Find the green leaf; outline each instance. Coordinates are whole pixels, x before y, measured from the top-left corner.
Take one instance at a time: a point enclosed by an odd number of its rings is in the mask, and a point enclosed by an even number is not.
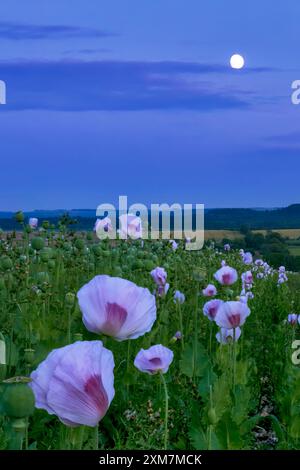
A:
[[[224,449],[231,450],[237,450],[243,448],[243,443],[238,425],[234,422],[229,412],[226,412],[222,417],[217,426],[216,431],[217,436],[220,442]]]
[[[10,366],[10,367],[14,367],[17,365],[19,354],[18,355],[18,350],[14,343],[12,342],[10,338],[6,336],[5,338],[6,346],[6,364]]]
[[[195,348],[194,343],[190,344],[187,344],[181,358],[180,363],[180,369],[181,373],[191,378],[194,376],[198,377],[203,376],[205,370],[208,366],[209,361],[207,352],[202,344],[198,342]]]
[[[200,379],[198,383],[198,390],[199,394],[203,400],[205,400],[209,398],[210,388],[210,386],[214,384],[217,379],[217,377],[210,366],[208,366],[205,370],[203,375]]]
[[[206,450],[208,449],[208,445],[207,438],[204,431],[201,426],[197,428],[190,428],[189,433],[189,437],[192,445],[194,449],[199,450]]]

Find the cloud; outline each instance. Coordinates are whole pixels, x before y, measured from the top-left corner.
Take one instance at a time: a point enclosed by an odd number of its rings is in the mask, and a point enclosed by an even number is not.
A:
[[[38,25],[7,22],[0,21],[0,38],[3,39],[19,41],[20,40],[25,41],[23,40],[62,39],[81,37],[104,38],[110,36],[116,36],[113,33],[101,30],[86,27],[62,25]]]
[[[206,111],[218,109],[249,108],[249,93],[224,88],[222,80],[218,81],[216,74],[225,72],[223,66],[175,61],[171,62],[150,62],[65,60],[63,61],[44,61],[4,62],[0,63],[0,77],[7,83],[7,101],[6,110],[15,109],[43,109],[73,111],[102,110],[149,110],[153,109],[170,110],[189,110]]]
[[[64,51],[64,54],[67,55],[73,56],[78,54],[81,55],[81,54],[86,55],[91,55],[101,53],[107,53],[112,52],[112,50],[108,48],[86,48],[82,49],[76,49],[78,50],[72,49]]]

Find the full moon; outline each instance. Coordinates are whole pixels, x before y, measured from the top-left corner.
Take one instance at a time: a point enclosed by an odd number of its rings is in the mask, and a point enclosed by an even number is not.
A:
[[[244,63],[245,63],[243,56],[242,56],[238,54],[235,54],[231,56],[230,60],[230,64],[232,68],[236,69],[240,69],[244,67]]]

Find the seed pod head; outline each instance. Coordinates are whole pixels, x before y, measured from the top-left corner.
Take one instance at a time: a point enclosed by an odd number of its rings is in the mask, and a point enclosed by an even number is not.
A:
[[[65,302],[68,307],[73,307],[75,300],[75,294],[70,292],[68,292],[65,297]]]
[[[214,425],[216,424],[218,420],[216,414],[215,408],[210,408],[208,412],[208,418],[209,424]]]
[[[6,271],[12,269],[13,265],[12,259],[7,256],[3,256],[1,259],[1,267],[3,271]]]
[[[3,381],[4,390],[2,397],[2,407],[4,414],[11,418],[24,418],[29,416],[34,413],[35,399],[32,390],[29,386],[30,379],[26,377],[17,377]]]
[[[32,239],[31,244],[32,248],[37,251],[39,251],[43,249],[45,244],[44,239],[40,237],[36,237]]]
[[[46,220],[42,222],[42,228],[46,230],[49,229],[50,225],[50,224],[48,220]]]
[[[53,270],[54,270],[55,266],[56,266],[55,261],[56,260],[50,259],[47,264],[48,267],[50,271]]]
[[[83,251],[83,249],[85,245],[84,246],[84,241],[82,239],[78,238],[75,241],[74,245],[77,249],[81,251],[82,249]]]
[[[24,215],[22,211],[17,211],[19,212],[16,212],[15,216],[15,220],[19,223],[23,223],[24,221]]]
[[[74,338],[74,342],[78,341],[82,341],[83,339],[83,335],[80,333],[75,333],[73,337]]]
[[[34,356],[35,350],[33,349],[24,349],[24,358],[27,365],[31,366],[34,360]]]
[[[46,283],[49,283],[49,276],[48,272],[38,272],[36,276],[38,286],[39,285]]]

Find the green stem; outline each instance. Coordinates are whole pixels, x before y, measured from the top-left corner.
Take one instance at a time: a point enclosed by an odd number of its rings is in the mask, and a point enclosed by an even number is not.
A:
[[[168,444],[168,424],[169,404],[169,398],[167,386],[166,381],[162,372],[160,374],[164,389],[165,397],[165,422],[164,441],[164,450],[167,450]]]
[[[99,437],[98,424],[94,429],[94,450],[98,450],[99,446]]]
[[[235,393],[236,375],[236,330],[234,327],[233,332],[233,393],[235,397]]]
[[[177,304],[179,320],[179,326],[181,334],[181,342],[182,352],[184,349],[184,337],[183,326],[182,315],[181,306],[178,302]]]

